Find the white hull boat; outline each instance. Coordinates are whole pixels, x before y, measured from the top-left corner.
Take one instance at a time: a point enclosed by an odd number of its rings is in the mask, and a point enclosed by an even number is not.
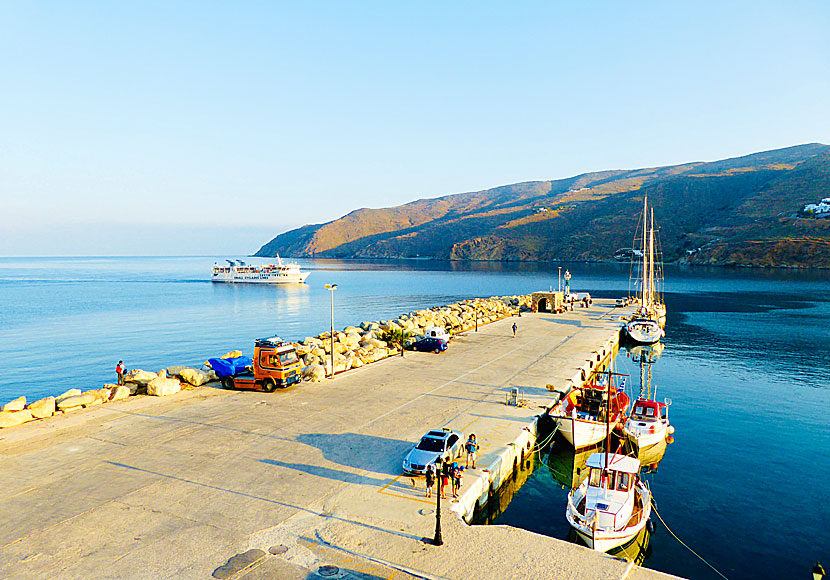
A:
[[[659,341],[665,334],[665,332],[657,320],[644,317],[639,317],[632,320],[626,324],[626,333],[633,341],[643,344],[653,344]]]
[[[211,282],[240,283],[283,284],[303,284],[310,272],[302,272],[298,264],[294,263],[285,263],[277,256],[278,263],[259,266],[250,265],[241,260],[227,260],[228,266],[213,265]]]
[[[613,374],[600,375],[613,382],[611,377],[622,377],[618,385],[587,383],[581,387],[573,389],[549,410],[549,415],[556,421],[558,431],[576,450],[595,445],[605,439],[609,431],[622,423],[628,410],[629,398],[624,390],[627,377],[623,375]],[[606,418],[606,410],[610,394],[611,410],[610,417]]]
[[[590,469],[589,477],[569,493],[566,514],[569,524],[584,543],[595,551],[606,552],[624,547],[635,541],[647,524],[651,513],[651,493],[638,475],[641,463],[636,458],[606,453],[595,453],[590,456],[587,465]]]
[[[644,449],[666,440],[668,436],[674,432],[674,428],[669,423],[668,415],[669,399],[665,404],[646,399],[639,399],[635,403],[631,414],[623,426],[623,432],[630,441],[640,449]]]

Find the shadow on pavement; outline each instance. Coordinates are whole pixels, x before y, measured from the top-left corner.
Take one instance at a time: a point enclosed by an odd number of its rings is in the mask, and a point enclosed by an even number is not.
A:
[[[400,463],[405,453],[413,446],[413,442],[385,438],[354,433],[330,434],[315,434],[300,434],[295,440],[310,446],[320,449],[325,459],[334,463],[363,470],[369,470],[373,472],[393,476],[400,475]]]

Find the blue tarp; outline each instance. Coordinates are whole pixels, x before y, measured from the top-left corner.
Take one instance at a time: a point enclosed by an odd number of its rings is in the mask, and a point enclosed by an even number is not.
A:
[[[253,366],[253,361],[250,357],[243,356],[239,357],[226,359],[216,358],[208,359],[208,362],[219,378],[223,378],[236,375],[245,371],[245,366]]]

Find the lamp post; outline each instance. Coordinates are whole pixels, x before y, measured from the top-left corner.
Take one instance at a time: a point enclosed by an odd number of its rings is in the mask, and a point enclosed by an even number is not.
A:
[[[333,326],[333,296],[334,290],[336,290],[338,286],[337,284],[325,284],[326,289],[330,290],[331,296],[331,315],[330,338],[330,352],[331,370],[330,379],[333,379],[334,375],[334,349]]]
[[[475,332],[478,332],[478,310],[476,306],[475,311]]]
[[[435,461],[436,471],[436,475],[437,491],[436,495],[437,499],[436,516],[436,523],[435,532],[432,545],[439,546],[443,545],[443,542],[441,528],[441,509],[442,475],[442,460],[440,457]]]
[[[562,266],[558,267],[558,292],[561,292],[561,267]]]

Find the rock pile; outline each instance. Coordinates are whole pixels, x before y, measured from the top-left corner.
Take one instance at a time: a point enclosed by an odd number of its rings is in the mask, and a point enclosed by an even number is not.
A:
[[[517,312],[530,310],[531,295],[507,296],[468,300],[444,306],[410,312],[397,318],[383,321],[364,322],[357,326],[349,326],[331,336],[329,331],[294,344],[304,365],[303,380],[319,382],[331,373],[331,354],[333,345],[335,374],[360,367],[400,353],[399,346],[382,340],[390,331],[404,331],[414,339],[432,327],[444,328],[452,335],[501,319]],[[133,395],[169,396],[182,390],[197,387],[218,379],[214,371],[181,366],[172,366],[154,373],[140,369],[131,370],[125,376],[125,385],[105,384],[102,388],[86,391],[72,389],[57,397],[48,397],[26,405],[26,397],[20,397],[0,407],[0,428],[10,427],[31,421],[128,398]],[[236,350],[227,353],[220,358],[240,357],[243,352]]]
[[[340,331],[335,331],[333,338],[328,331],[295,344],[298,355],[305,366],[303,380],[318,382],[331,373],[332,347],[334,351],[334,372],[338,373],[354,368],[359,368],[400,352],[399,346],[380,340],[386,333],[392,331],[404,331],[414,338],[425,333],[426,329],[434,327],[446,329],[451,335],[471,330],[477,326],[493,322],[522,310],[530,310],[531,295],[519,296],[507,296],[467,300],[445,306],[411,312],[397,318],[383,321],[363,322],[358,326],[349,326]]]

